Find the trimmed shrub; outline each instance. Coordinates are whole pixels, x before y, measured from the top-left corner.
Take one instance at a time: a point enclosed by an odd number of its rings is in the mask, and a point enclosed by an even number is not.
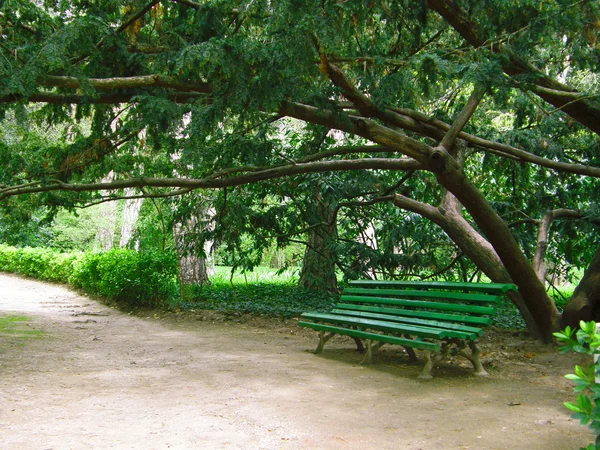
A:
[[[177,270],[177,261],[173,252],[149,252],[139,253],[132,250],[120,249],[99,253],[62,253],[44,248],[17,248],[0,244],[0,271],[15,273],[41,280],[68,283],[90,294],[98,295],[133,307],[155,307],[165,303],[174,301],[178,293],[176,278]]]
[[[155,307],[174,299],[178,293],[176,284],[177,262],[174,253],[168,252],[149,252],[139,253],[132,250],[116,249],[105,252],[86,254],[75,266],[72,275],[68,278],[71,284],[89,293],[101,296],[127,305],[131,307]]]
[[[19,274],[42,280],[58,282],[66,282],[73,269],[74,263],[83,255],[79,253],[67,254],[44,248],[17,248],[4,245],[0,245],[0,270]]]

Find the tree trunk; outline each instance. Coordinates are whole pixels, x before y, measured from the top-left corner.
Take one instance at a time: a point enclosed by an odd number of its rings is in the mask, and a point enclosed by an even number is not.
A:
[[[99,213],[99,226],[95,238],[96,245],[99,246],[102,251],[106,251],[110,250],[114,247],[115,237],[115,233],[117,222],[117,201],[111,201],[98,205]]]
[[[494,249],[462,216],[454,204],[456,198],[447,192],[440,208],[418,202],[401,195],[395,195],[394,204],[399,207],[419,214],[440,226],[450,238],[465,254],[491,281],[499,283],[514,283]],[[529,311],[525,302],[519,292],[512,292],[506,295],[520,312],[531,334],[535,336],[540,336],[540,332],[534,318]]]
[[[127,199],[123,206],[121,217],[121,227],[119,247],[125,247],[129,242],[133,233],[133,230],[139,216],[139,213],[143,202],[143,198]],[[132,189],[125,189],[125,195],[133,195],[136,191]]]
[[[553,220],[553,215],[551,211],[548,211],[541,220],[538,226],[538,231],[536,247],[532,263],[535,271],[539,280],[544,284],[546,279],[547,267],[545,258],[548,245],[548,234],[550,226]]]
[[[213,272],[212,264],[209,258],[210,248],[210,243],[200,242],[194,238],[194,228],[198,226],[198,218],[194,216],[187,220],[185,224],[176,224],[173,230],[173,234],[175,247],[178,257],[178,282],[182,299],[188,299],[191,288],[195,285],[202,285],[209,282],[209,277]]]
[[[593,320],[600,323],[600,245],[594,254],[592,261],[570,299],[565,306],[562,317],[561,322],[562,327],[569,326],[574,327],[578,325],[581,320],[586,321]]]
[[[559,327],[559,314],[552,300],[548,295],[543,284],[538,278],[531,264],[525,256],[512,235],[507,225],[492,208],[483,195],[466,177],[460,168],[456,160],[444,150],[438,147],[430,155],[430,167],[435,173],[440,184],[454,194],[472,217],[496,252],[513,281],[518,287],[519,291],[536,323],[542,338],[546,342],[552,342],[552,332]]]
[[[328,202],[323,200],[321,196],[317,194],[315,203],[316,218],[319,222],[317,226],[310,228],[308,235],[308,240],[304,256],[302,269],[299,281],[299,286],[313,291],[322,292],[322,291],[333,292],[337,291],[337,282],[335,270],[336,264],[335,252],[333,246],[337,240],[337,225],[335,217],[335,211]]]
[[[548,236],[551,224],[554,220],[559,218],[580,219],[584,217],[584,214],[580,211],[565,209],[561,208],[555,210],[547,211],[539,222],[536,249],[532,263],[539,280],[545,283],[547,271],[546,256],[548,245]]]

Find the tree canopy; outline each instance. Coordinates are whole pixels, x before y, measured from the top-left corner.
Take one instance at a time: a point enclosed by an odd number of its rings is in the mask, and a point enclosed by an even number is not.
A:
[[[124,188],[136,189],[134,196],[165,197],[185,195],[197,189],[229,189],[262,182],[272,194],[287,198],[299,192],[336,212],[340,203],[366,206],[385,203],[418,215],[439,226],[469,259],[492,280],[516,282],[521,295],[513,301],[547,339],[560,318],[543,285],[549,226],[559,219],[563,239],[556,239],[551,251],[589,262],[597,244],[600,110],[598,98],[600,6],[596,1],[429,0],[425,1],[242,1],[142,0],[123,3],[112,0],[49,0],[33,2],[6,0],[0,8],[0,110],[6,122],[19,124],[19,133],[11,134],[5,124],[0,149],[0,199],[5,210],[27,199],[28,204],[70,207],[125,196]],[[33,127],[61,133],[58,139],[41,142]],[[321,221],[334,221],[337,217],[322,213]],[[573,219],[585,225],[569,226]],[[593,301],[586,293],[583,304]],[[335,183],[327,180],[339,172]]]

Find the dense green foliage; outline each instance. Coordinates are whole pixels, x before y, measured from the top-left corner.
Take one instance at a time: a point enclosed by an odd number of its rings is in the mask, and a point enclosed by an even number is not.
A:
[[[67,282],[72,274],[75,266],[80,262],[83,254],[75,253],[60,253],[54,250],[42,248],[18,248],[0,244],[0,270],[15,273],[42,280],[58,282]]]
[[[143,253],[122,249],[117,249],[101,253],[93,253],[85,255],[80,263],[74,267],[74,271],[69,280],[74,286],[80,288],[89,293],[102,296],[130,306],[145,307],[158,306],[173,299],[177,293],[176,278],[176,260],[173,253]]]
[[[600,384],[598,380],[600,376],[600,359],[595,359],[593,364],[586,367],[575,365],[575,374],[567,374],[565,377],[574,383],[574,391],[579,394],[576,402],[567,402],[563,404],[573,413],[572,418],[579,420],[582,425],[587,425],[593,430],[596,437],[595,442],[582,450],[594,450],[600,447]],[[597,358],[600,354],[600,334],[597,334],[595,322],[581,322],[578,331],[568,327],[562,332],[554,333],[555,337],[563,344],[559,349],[562,353],[572,351]]]
[[[301,288],[294,284],[281,282],[271,283],[266,282],[260,283],[253,282],[249,283],[239,283],[235,285],[219,283],[215,283],[205,286],[199,287],[194,291],[190,300],[180,304],[180,309],[213,309],[230,313],[245,313],[284,318],[298,317],[302,313],[308,311],[327,311],[331,309],[336,299],[333,295],[326,293],[317,293]]]
[[[588,263],[597,244],[600,112],[597,2],[493,0],[368,1],[343,1],[135,0],[128,2],[71,0],[30,2],[7,0],[0,5],[0,112],[5,120],[0,126],[0,229],[17,229],[43,207],[51,218],[59,207],[70,209],[97,201],[141,195],[168,206],[160,219],[145,213],[135,241],[144,249],[171,248],[166,233],[191,220],[198,225],[173,247],[202,256],[204,240],[212,239],[226,262],[245,271],[259,265],[267,249],[307,244],[302,275],[317,290],[319,280],[335,280],[335,269],[349,279],[363,276],[472,279],[483,273],[493,280],[516,283],[531,327],[538,327],[547,339],[558,313],[545,290],[546,279],[569,279]],[[548,277],[531,264],[535,252],[543,249]],[[545,216],[553,219],[547,239],[535,239]],[[23,210],[19,221],[10,213]]]

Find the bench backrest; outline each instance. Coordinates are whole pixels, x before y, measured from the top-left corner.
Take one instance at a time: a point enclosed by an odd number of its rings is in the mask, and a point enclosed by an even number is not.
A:
[[[350,286],[344,289],[336,308],[339,312],[376,319],[382,319],[390,317],[399,317],[434,320],[444,323],[458,323],[476,327],[483,327],[491,325],[492,321],[491,317],[496,313],[496,305],[509,290],[516,290],[516,286],[509,284],[485,283],[418,282],[414,281],[381,281],[359,280],[350,282]]]

